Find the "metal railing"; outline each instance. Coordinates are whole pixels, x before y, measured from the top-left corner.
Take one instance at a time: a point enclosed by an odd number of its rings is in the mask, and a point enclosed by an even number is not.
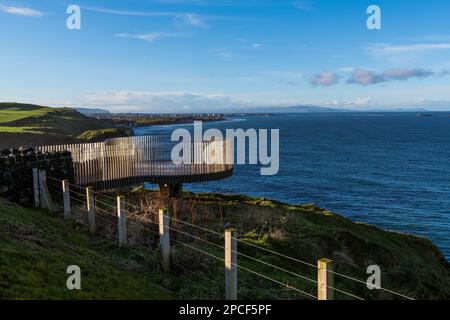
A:
[[[173,163],[172,158],[172,150],[179,142],[170,141],[170,136],[161,136],[141,136],[110,139],[103,142],[78,144],[53,145],[36,147],[39,152],[53,152],[70,151],[73,160],[75,183],[81,185],[92,185],[99,189],[108,189],[127,186],[144,182],[167,183],[199,182],[226,178],[232,174],[233,166],[227,162],[227,144],[226,140],[206,142],[182,142],[181,146],[184,163]]]

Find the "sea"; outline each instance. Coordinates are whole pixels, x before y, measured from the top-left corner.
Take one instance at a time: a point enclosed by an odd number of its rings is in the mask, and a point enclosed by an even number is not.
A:
[[[359,113],[344,112],[340,113],[314,113],[235,116],[225,121],[204,123],[203,128],[232,129],[280,129],[280,166],[278,174],[273,176],[261,176],[259,165],[236,165],[233,177],[219,181],[185,185],[185,189],[197,192],[211,192],[248,195],[273,199],[292,204],[312,203],[356,221],[372,224],[384,229],[422,236],[432,240],[450,261],[450,112],[436,112],[423,115],[406,112],[389,112]],[[135,128],[135,135],[168,134],[180,127],[192,128],[192,124],[170,125]]]

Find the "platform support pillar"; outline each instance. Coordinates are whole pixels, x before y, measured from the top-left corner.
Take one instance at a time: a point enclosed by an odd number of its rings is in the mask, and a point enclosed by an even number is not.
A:
[[[181,197],[182,188],[182,184],[171,184],[161,183],[159,184],[160,190],[160,196],[166,198],[174,197],[177,198]]]

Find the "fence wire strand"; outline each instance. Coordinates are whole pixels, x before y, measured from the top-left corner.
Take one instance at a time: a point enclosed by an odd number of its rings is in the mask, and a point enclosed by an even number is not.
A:
[[[317,265],[295,258],[267,248],[262,247],[244,240],[233,237],[232,239],[242,244],[313,268],[318,269]],[[255,275],[278,284],[289,290],[295,291],[310,298],[316,299],[315,295],[310,294],[291,285],[287,284],[245,267],[235,264],[238,268]],[[131,214],[127,214],[126,219],[127,222],[159,236],[159,233],[137,222],[150,223],[155,225],[159,225],[159,223],[150,219],[139,216],[136,212]],[[234,252],[243,257],[276,269],[310,282],[317,284],[317,281],[307,277],[240,252]],[[222,233],[181,220],[174,217],[166,216],[172,221],[218,236],[223,237]],[[182,234],[220,249],[225,249],[223,246],[187,232],[169,226],[169,229],[177,233]],[[183,242],[177,239],[172,240],[183,246],[224,263],[224,259],[196,247]],[[62,180],[51,177],[47,177],[54,182],[46,181],[51,184],[53,190],[62,194],[62,185],[55,182],[63,183]],[[329,270],[332,274],[366,285],[366,281],[335,271]],[[409,300],[415,300],[406,295],[378,286],[373,286],[375,288]],[[84,198],[87,196],[82,193],[84,188],[68,182],[69,187],[73,187],[81,191],[78,192],[70,188],[70,193]],[[327,286],[328,288],[359,300],[363,300],[363,298],[332,286]],[[115,211],[118,210],[116,206],[95,198],[96,204],[102,204]],[[117,202],[117,198],[91,190],[94,194]],[[117,218],[117,216],[109,213],[107,209],[99,208],[97,205],[97,210],[101,211],[107,216]],[[142,212],[142,207],[130,203],[126,203],[126,207],[137,208],[138,212]],[[117,227],[117,225],[103,217],[98,216],[102,221],[107,223],[111,226]],[[86,205],[86,202],[71,195],[70,199]],[[88,209],[76,206],[72,206],[80,210],[86,211]],[[150,239],[143,239],[146,241],[152,241],[157,244],[156,242]]]

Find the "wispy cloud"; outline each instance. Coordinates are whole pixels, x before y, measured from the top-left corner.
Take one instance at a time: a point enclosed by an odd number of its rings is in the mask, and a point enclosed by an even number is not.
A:
[[[312,8],[312,6],[310,2],[309,1],[297,0],[298,1],[293,1],[292,4],[296,9],[303,10],[311,10]]]
[[[432,76],[436,74],[436,73],[430,70],[418,68],[404,68],[390,69],[380,73],[373,71],[360,68],[355,68],[351,74],[347,82],[350,84],[357,84],[365,86],[381,83],[393,80],[401,81],[405,81],[409,79],[416,78],[424,78]]]
[[[165,5],[182,5],[189,6],[220,7],[248,7],[259,6],[257,7],[266,6],[273,6],[282,4],[282,1],[278,0],[232,0],[147,0],[147,1]]]
[[[250,46],[254,49],[259,49],[263,47],[264,45],[260,43],[255,43]]]
[[[152,43],[158,40],[169,37],[176,37],[180,36],[179,34],[162,32],[152,32],[148,33],[138,34],[134,34],[118,33],[114,35],[117,37],[130,38],[145,41],[151,43]]]
[[[220,58],[220,59],[225,60],[232,60],[236,58],[237,56],[237,54],[233,52],[226,48],[215,48],[217,49],[212,49],[209,51]]]
[[[0,3],[0,11],[2,11],[6,13],[15,15],[31,17],[41,17],[45,15],[44,13],[38,10],[27,7],[15,6],[11,6],[1,5]]]
[[[331,72],[321,72],[323,73],[318,73],[313,75],[309,78],[309,82],[312,86],[316,87],[317,86],[330,86],[335,84],[339,82],[339,75],[335,73]]]
[[[86,10],[99,13],[115,15],[134,16],[150,17],[159,16],[166,16],[170,17],[177,16],[181,16],[187,14],[187,13],[180,12],[148,11],[136,11],[120,10],[104,8],[94,7],[83,7],[84,10]]]
[[[319,105],[328,107],[343,108],[357,108],[359,109],[371,107],[371,108],[377,105],[373,98],[369,96],[369,97],[358,98],[352,101],[343,101],[335,100],[322,103],[319,103]]]
[[[441,100],[433,99],[417,98],[419,99],[415,99],[411,102],[408,104],[418,108],[425,108],[429,110],[449,110],[450,108],[450,99],[445,99]]]
[[[412,78],[423,78],[428,77],[434,75],[434,72],[433,72],[429,70],[416,68],[412,69],[402,69],[398,68],[400,69],[392,69],[388,70],[383,73],[383,76],[388,79],[399,80],[406,80]]]
[[[263,48],[270,40],[251,40],[244,38],[238,38],[237,41],[250,47],[251,48],[256,50],[259,49]]]
[[[187,24],[195,27],[202,28],[208,27],[208,25],[205,20],[204,18],[199,15],[190,13],[183,15],[182,18]]]
[[[359,68],[358,68],[354,70],[353,71],[350,77],[347,82],[350,84],[357,84],[365,86],[379,83],[384,82],[387,80],[382,75],[372,71]]]
[[[420,43],[418,44],[402,45],[398,45],[378,44],[372,45],[367,48],[368,52],[373,55],[380,56],[384,56],[397,54],[422,52],[440,50],[450,50],[450,43],[433,43],[435,44],[427,43]]]
[[[134,112],[207,112],[217,110],[223,111],[230,108],[246,105],[244,101],[237,100],[225,95],[210,95],[182,92],[163,92],[133,91],[107,91],[105,92],[99,92],[91,93],[85,96],[85,104],[89,106],[102,106],[112,111],[121,112],[121,111]]]
[[[117,15],[129,16],[146,17],[170,17],[175,18],[180,20],[187,25],[199,28],[203,28],[208,27],[208,20],[221,19],[228,19],[230,18],[215,16],[203,15],[195,13],[189,12],[162,11],[136,11],[120,10],[104,8],[92,7],[83,7],[83,9],[90,11],[104,14]]]

